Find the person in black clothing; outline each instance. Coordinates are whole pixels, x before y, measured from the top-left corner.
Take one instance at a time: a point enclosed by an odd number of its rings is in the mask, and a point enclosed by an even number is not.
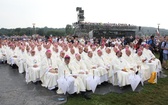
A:
[[[146,43],[149,44],[149,49],[154,53],[156,49],[156,43],[154,39],[154,38],[153,34],[150,38],[150,40]]]
[[[160,40],[160,42],[158,46],[159,50],[159,59],[162,65],[163,61],[163,49],[161,47],[162,43],[166,42],[165,41],[165,37],[161,37]]]

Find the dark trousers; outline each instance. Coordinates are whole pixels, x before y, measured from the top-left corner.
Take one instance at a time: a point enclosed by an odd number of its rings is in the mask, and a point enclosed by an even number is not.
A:
[[[160,53],[159,58],[159,59],[162,65],[163,61],[163,51],[160,51],[159,55]]]

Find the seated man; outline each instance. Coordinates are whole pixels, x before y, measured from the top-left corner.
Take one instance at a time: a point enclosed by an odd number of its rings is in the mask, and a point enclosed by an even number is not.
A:
[[[7,60],[6,53],[6,48],[2,45],[0,43],[0,59],[3,63],[4,62]]]
[[[101,83],[107,81],[108,81],[108,70],[110,69],[110,65],[108,63],[108,65],[104,63],[107,61],[104,61],[103,56],[103,54],[101,50],[99,50],[98,49],[97,54],[95,57],[96,61],[95,64],[98,65],[98,69],[100,70],[101,76],[100,78],[101,82]]]
[[[132,68],[128,62],[122,57],[122,53],[123,52],[120,51],[116,52],[117,58],[115,58],[112,62],[112,63],[114,67],[114,71],[115,69],[117,73],[118,85],[121,87],[128,85],[130,85],[130,83],[129,76],[134,73],[135,73],[134,68]],[[114,85],[116,85],[115,83]]]
[[[24,64],[26,60],[26,56],[25,52],[26,54],[25,49],[24,47],[21,47],[18,53],[19,54],[18,59],[18,65],[19,73],[23,73],[25,71],[24,68]]]
[[[32,49],[31,54],[28,58],[27,63],[26,61],[28,68],[27,66],[26,77],[26,81],[27,83],[31,82],[31,81],[35,83],[36,82],[40,80],[40,74],[41,66],[41,62],[39,56],[36,55],[34,49],[33,51]]]
[[[64,59],[65,53],[66,52],[62,51],[60,52],[58,57],[56,57],[56,62],[58,62],[58,67],[64,63]]]
[[[85,92],[86,90],[86,89],[83,82],[79,76],[71,69],[74,65],[70,64],[70,57],[66,55],[64,61],[64,63],[60,65],[60,67],[58,69],[58,87],[57,94],[62,94],[66,92],[68,92],[70,94],[82,92]],[[63,86],[61,84],[63,83],[60,81],[64,80],[64,83],[68,85],[64,86],[66,85]],[[66,89],[66,90],[63,89],[67,88]]]
[[[159,59],[158,60],[149,48],[149,46],[150,45],[146,44],[144,50],[143,48],[143,53],[145,57],[146,57],[149,62],[149,63],[153,63],[154,69],[153,71],[156,71],[158,68],[161,72],[161,67],[162,69],[161,64],[161,63]],[[153,68],[153,67],[152,66],[152,68]]]
[[[76,65],[72,67],[71,65],[71,69],[75,72],[74,73],[78,74],[78,75],[82,80],[87,90],[91,90],[89,83],[87,81],[88,76],[91,76],[87,73],[89,73],[85,64],[83,60],[82,60],[80,55],[79,54],[75,54],[75,59],[73,60],[71,64]]]
[[[15,44],[11,45],[11,51],[9,53],[9,61],[11,66],[14,66],[12,65],[17,64],[18,58],[18,50],[17,50],[15,45],[13,45]]]
[[[142,54],[144,53],[140,50],[138,50],[137,54],[134,55],[135,62],[136,62],[139,67],[139,71],[141,75],[142,80],[145,81],[149,79],[151,75],[151,73],[149,67],[145,62],[147,60]]]
[[[123,58],[130,64],[131,68],[133,68],[137,69],[137,63],[134,61],[137,59],[134,59],[133,55],[129,49],[127,49],[123,51],[124,55],[123,53]]]
[[[101,84],[101,83],[100,79],[102,75],[101,74],[102,71],[100,71],[102,70],[98,68],[101,68],[95,63],[97,62],[94,56],[93,55],[92,51],[89,51],[87,56],[85,60],[84,61],[86,66],[88,70],[88,73],[96,77],[97,78],[99,78],[97,82],[97,84]]]
[[[46,52],[46,56],[42,59],[42,67],[41,67],[42,69],[40,71],[40,79],[42,82],[42,86],[48,88],[50,90],[54,89],[57,85],[58,73],[58,66],[56,60],[53,60],[56,58],[52,57],[52,55],[51,50],[47,50]]]

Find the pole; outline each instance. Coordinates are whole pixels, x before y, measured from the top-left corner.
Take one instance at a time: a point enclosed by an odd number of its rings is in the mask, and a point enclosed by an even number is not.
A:
[[[158,24],[158,30],[159,32],[159,28],[160,24],[158,22],[157,26]]]

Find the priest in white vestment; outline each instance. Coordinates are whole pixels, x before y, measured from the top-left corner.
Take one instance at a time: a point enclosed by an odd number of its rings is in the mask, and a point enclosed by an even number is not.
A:
[[[11,65],[17,64],[18,56],[18,50],[17,50],[15,45],[13,44],[11,47],[11,49],[9,53],[9,61]]]
[[[74,65],[72,64],[70,64],[70,56],[66,55],[64,61],[64,63],[63,64],[59,66],[58,73],[58,87],[57,94],[62,94],[66,92],[64,91],[68,92],[69,94],[78,93],[81,91],[83,92],[86,91],[86,88],[82,80],[77,74],[74,70],[73,72],[74,69],[72,69]],[[66,87],[65,86],[61,86],[62,82],[60,81],[63,81],[63,79],[65,84],[65,81],[67,85],[66,86]],[[66,89],[65,91],[64,89],[65,87]]]
[[[133,68],[137,69],[137,64],[135,60],[137,59],[134,59],[133,55],[129,49],[125,49],[123,53],[124,53],[123,56],[124,59],[130,64],[131,68]]]
[[[85,60],[84,61],[88,70],[89,74],[91,74],[97,78],[98,78],[100,79],[96,82],[99,84],[103,83],[100,81],[101,76],[102,78],[103,70],[102,71],[101,67],[98,67],[100,66],[95,63],[97,62],[94,56],[93,55],[92,51],[89,51],[87,56]]]
[[[99,73],[101,73],[101,77],[100,78],[101,82],[109,81],[108,80],[109,75],[108,75],[110,68],[110,64],[106,64],[105,61],[106,63],[106,59],[104,62],[103,55],[103,54],[101,50],[99,50],[98,49],[97,54],[95,57],[96,61],[95,64],[98,65],[98,69],[102,72]]]
[[[130,83],[129,76],[133,74],[135,74],[134,68],[132,68],[128,62],[122,57],[122,53],[123,52],[119,51],[116,53],[117,57],[117,58],[112,61],[112,66],[113,64],[114,70],[115,70],[117,74],[118,84],[120,87],[127,86],[125,85],[130,85]],[[116,83],[113,83],[113,85],[118,85]]]
[[[145,81],[149,79],[151,75],[151,72],[149,66],[145,63],[147,59],[144,57],[142,53],[144,53],[140,50],[138,50],[137,54],[134,55],[135,62],[136,62],[139,67],[139,71],[141,75],[142,80]]]
[[[151,70],[152,68],[152,72],[154,72],[158,70],[158,68],[160,72],[162,69],[160,60],[155,57],[155,56],[151,51],[150,49],[149,51],[149,46],[150,45],[146,44],[144,49],[143,50],[143,54],[147,59],[147,61],[149,61],[148,65],[149,63]]]
[[[4,62],[7,60],[6,51],[6,46],[4,46],[0,44],[0,59],[3,63]]]
[[[82,60],[80,55],[79,54],[75,54],[75,58],[74,62],[73,60],[71,64],[76,66],[70,68],[74,69],[73,70],[75,74],[75,71],[77,75],[78,73],[78,75],[82,80],[87,90],[91,90],[90,85],[87,80],[89,76],[93,76],[91,75],[90,75],[86,66],[83,60]]]
[[[41,65],[41,61],[39,57],[39,56],[36,55],[34,49],[33,51],[32,49],[31,54],[28,58],[27,63],[28,68],[27,66],[26,77],[26,82],[28,83],[32,81],[32,82],[36,82],[40,80],[40,75]]]
[[[64,51],[61,51],[59,56],[57,57],[59,58],[55,58],[56,60],[57,63],[58,61],[58,67],[62,65],[64,63],[64,59],[65,55]]]
[[[57,85],[58,73],[58,65],[57,63],[59,62],[56,62],[56,58],[52,56],[51,50],[47,50],[46,53],[45,57],[42,59],[42,64],[40,72],[40,79],[42,83],[42,86],[48,88],[50,90],[54,89]]]
[[[23,73],[25,71],[24,68],[24,64],[26,60],[24,59],[26,59],[25,48],[23,47],[22,46],[18,53],[19,54],[18,59],[18,65],[19,73]]]
[[[88,48],[89,47],[85,46],[83,52],[81,56],[83,60],[86,60],[88,55]]]
[[[73,61],[75,58],[75,52],[74,48],[71,48],[70,51],[69,56],[71,57],[71,61]]]

